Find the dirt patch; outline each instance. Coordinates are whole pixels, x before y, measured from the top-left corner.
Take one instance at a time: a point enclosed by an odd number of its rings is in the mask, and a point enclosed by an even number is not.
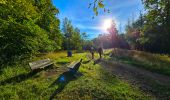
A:
[[[48,77],[50,77],[61,74],[62,73],[69,70],[69,68],[67,67],[58,67],[60,68],[56,68],[50,69],[45,72],[45,76]]]
[[[45,76],[48,77],[50,77],[56,75],[58,71],[53,69],[51,70],[49,70],[45,72]]]
[[[170,77],[168,76],[163,75],[151,72],[143,69],[128,65],[120,63],[114,62],[115,61],[102,60],[102,62],[100,64],[108,71],[115,75],[119,78],[123,80],[127,81],[133,85],[137,86],[138,87],[145,92],[154,96],[159,99],[170,99]]]

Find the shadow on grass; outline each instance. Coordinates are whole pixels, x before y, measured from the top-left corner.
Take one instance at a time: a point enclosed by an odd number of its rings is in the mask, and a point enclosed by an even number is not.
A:
[[[66,61],[64,62],[57,62],[57,64],[62,65],[64,65],[69,63],[71,63]]]
[[[55,79],[57,80],[53,82],[49,87],[50,88],[56,85],[58,85],[58,88],[54,91],[50,97],[50,100],[52,100],[54,97],[56,95],[62,91],[69,82],[75,80],[83,75],[84,74],[77,72],[78,73],[74,73],[72,70],[74,69],[70,68],[70,70],[61,74],[59,77],[60,78]]]
[[[0,70],[0,75],[2,75],[2,70]]]
[[[97,64],[101,62],[101,61],[100,57],[99,59],[94,60],[94,64],[93,65]]]
[[[60,78],[55,79],[57,80],[53,82],[49,87],[49,88],[54,86],[57,85],[58,85],[58,88],[54,91],[50,97],[50,100],[52,100],[54,97],[56,95],[62,91],[69,82],[74,80],[83,75],[83,74],[78,72],[80,66],[82,61],[82,58],[79,63],[78,61],[78,63],[74,65],[74,67],[69,69],[69,70],[63,73],[58,77]]]
[[[85,64],[89,63],[91,60],[86,60],[88,61],[84,61],[81,63]]]
[[[25,74],[21,74],[13,77],[0,82],[0,85],[12,84],[19,83],[30,78],[34,76],[38,73],[44,70],[46,70],[50,68],[51,67],[52,67],[52,65],[47,67],[43,69],[37,69]]]

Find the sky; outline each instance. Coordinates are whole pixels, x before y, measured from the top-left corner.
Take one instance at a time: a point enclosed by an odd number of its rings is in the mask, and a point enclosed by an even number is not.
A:
[[[127,24],[128,18],[131,20],[133,15],[135,20],[136,19],[139,17],[139,13],[141,9],[143,12],[143,6],[141,2],[141,0],[104,0],[105,8],[109,9],[110,11],[110,13],[104,13],[102,9],[100,11],[99,9],[99,14],[100,15],[96,16],[95,15],[92,8],[88,9],[89,4],[94,0],[53,0],[53,3],[59,11],[60,13],[56,16],[60,19],[61,23],[61,27],[62,25],[63,19],[66,17],[70,19],[72,23],[73,26],[79,28],[81,32],[86,32],[88,36],[89,39],[92,39],[96,37],[100,34],[107,33],[107,31],[103,28],[104,26],[105,20],[111,19],[114,20],[117,26],[117,29],[124,33],[125,29],[125,25]],[[95,16],[94,19],[91,17]]]

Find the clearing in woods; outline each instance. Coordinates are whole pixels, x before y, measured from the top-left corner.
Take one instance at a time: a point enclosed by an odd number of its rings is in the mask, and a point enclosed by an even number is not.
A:
[[[83,100],[92,99],[150,99],[161,98],[165,99],[169,99],[170,88],[169,84],[168,84],[170,80],[169,76],[162,75],[139,68],[135,66],[124,64],[112,59],[108,54],[113,53],[109,50],[105,50],[105,56],[100,60],[98,59],[99,57],[97,53],[95,55],[95,59],[91,60],[89,52],[83,53],[74,53],[73,57],[65,57],[66,52],[51,53],[34,58],[34,61],[40,59],[49,58],[53,60],[55,64],[50,68],[34,73],[31,72],[28,65],[24,64],[12,67],[5,68],[1,70],[0,83],[1,83],[0,88],[1,93],[0,94],[0,98],[5,99],[33,99],[31,98],[38,99],[59,99],[63,100],[70,99],[85,99]],[[68,67],[70,64],[73,65],[73,63],[78,62],[83,57],[83,61],[79,70],[79,73],[75,76],[73,76],[68,73],[69,69]],[[24,65],[26,67],[20,67]]]

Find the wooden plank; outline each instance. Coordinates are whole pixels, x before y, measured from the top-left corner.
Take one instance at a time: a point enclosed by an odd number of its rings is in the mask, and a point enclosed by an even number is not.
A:
[[[40,68],[43,68],[53,64],[53,63],[49,58],[47,59],[41,60],[29,63],[30,66],[32,70]]]
[[[75,61],[71,62],[67,67],[69,68],[73,68],[74,66],[77,62]]]

